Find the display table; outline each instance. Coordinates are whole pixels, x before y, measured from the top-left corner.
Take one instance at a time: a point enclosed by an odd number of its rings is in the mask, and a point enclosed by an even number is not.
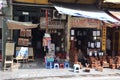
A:
[[[28,58],[14,58],[14,61],[15,59],[18,64],[20,60],[20,62],[24,62],[28,63]]]

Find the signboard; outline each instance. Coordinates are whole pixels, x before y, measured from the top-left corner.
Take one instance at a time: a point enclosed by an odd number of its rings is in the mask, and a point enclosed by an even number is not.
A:
[[[28,47],[19,47],[19,50],[16,50],[16,59],[23,59],[28,58]]]
[[[76,17],[71,17],[70,24],[71,27],[86,28],[99,28],[100,26],[100,21],[95,19],[82,18]]]
[[[65,22],[61,21],[53,21],[49,19],[51,18],[48,18],[48,29],[63,29],[64,27]],[[40,19],[40,27],[41,29],[45,29],[46,27],[46,21],[45,17],[41,18]]]
[[[105,51],[106,49],[106,29],[107,31],[106,26],[103,26],[102,29],[102,50]]]
[[[14,55],[14,51],[15,43],[11,43],[7,42],[5,48],[5,55],[10,55],[8,56],[13,55]]]
[[[18,2],[30,3],[43,4],[48,4],[48,0],[12,0]]]

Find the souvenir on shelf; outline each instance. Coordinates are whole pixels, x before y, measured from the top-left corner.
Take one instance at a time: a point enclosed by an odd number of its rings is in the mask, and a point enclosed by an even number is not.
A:
[[[29,39],[24,39],[24,43],[23,44],[24,46],[28,46],[29,44]]]
[[[15,56],[17,57],[15,58],[17,61],[18,62],[18,60],[21,60],[22,59],[23,61],[25,60],[26,62],[28,61],[31,60],[32,57],[32,61],[34,61],[33,59],[35,59],[33,58],[33,54],[32,54],[34,52],[31,50],[33,48],[31,47],[30,37],[31,37],[31,30],[30,29],[22,29],[20,30],[20,34],[18,39],[18,43],[16,47],[16,55]],[[28,49],[30,49],[28,50]],[[30,53],[28,54],[28,53]],[[29,52],[30,51],[30,52]],[[31,53],[31,54],[30,54]],[[29,54],[30,54],[30,55]],[[32,54],[32,55],[31,54]]]
[[[95,48],[94,42],[91,42],[91,48]]]
[[[93,36],[99,37],[101,35],[100,30],[95,30],[97,31],[93,31]]]
[[[100,41],[97,41],[95,42],[96,48],[100,48],[101,46],[101,45]]]
[[[18,38],[18,43],[19,47],[21,45],[23,45],[23,40],[25,39],[21,38]]]
[[[89,41],[88,43],[88,48],[90,48],[91,47],[91,43]]]
[[[97,30],[96,33],[97,36],[100,36],[101,35],[100,30]]]
[[[31,37],[31,30],[30,29],[26,29],[26,33],[25,31],[26,37]]]
[[[93,31],[93,36],[96,36],[96,31]]]
[[[21,29],[20,31],[20,35],[21,37],[25,37],[25,29]]]
[[[75,34],[75,32],[72,28],[71,32],[71,36],[74,36]]]

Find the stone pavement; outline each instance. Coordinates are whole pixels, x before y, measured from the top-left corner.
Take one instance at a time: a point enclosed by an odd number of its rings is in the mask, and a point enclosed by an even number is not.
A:
[[[45,69],[44,67],[44,63],[41,59],[40,61],[36,61],[27,63],[22,63],[21,65],[21,63],[14,66],[14,69],[12,71],[8,70],[4,71],[0,70],[0,80],[120,80],[120,70],[116,69],[105,68],[104,67],[103,72],[96,71],[95,69],[91,69],[90,72],[84,72],[84,68],[79,71],[81,72],[77,73],[73,72],[73,68],[65,69]]]
[[[120,71],[116,69],[112,69],[106,68],[103,70],[103,72],[96,71],[93,69],[92,68],[90,72],[83,72],[84,68],[79,71],[81,72],[77,73],[73,72],[73,69],[72,68],[66,69],[48,69],[42,68],[40,69],[15,69],[12,71],[0,71],[0,80],[120,80]]]

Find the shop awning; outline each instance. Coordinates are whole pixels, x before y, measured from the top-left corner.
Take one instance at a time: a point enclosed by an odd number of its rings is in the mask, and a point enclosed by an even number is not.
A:
[[[105,0],[102,2],[107,3],[111,3],[120,4],[120,0]]]
[[[30,22],[20,22],[12,20],[7,20],[7,22],[6,22],[9,30],[10,29],[22,29],[35,28],[39,25],[37,24],[33,24]]]
[[[110,15],[116,19],[120,21],[120,11],[112,10],[107,10],[106,12]]]
[[[120,22],[120,21],[111,16],[104,11],[105,10],[98,9],[98,7],[94,5],[81,5],[83,4],[79,5],[81,4],[77,5],[72,5],[66,4],[68,5],[64,4],[66,5],[61,4],[63,5],[57,5],[59,4],[55,5],[57,4],[54,5],[57,10],[60,14],[64,14],[73,16],[77,16],[81,17],[90,18],[101,20],[107,22],[117,23]]]

